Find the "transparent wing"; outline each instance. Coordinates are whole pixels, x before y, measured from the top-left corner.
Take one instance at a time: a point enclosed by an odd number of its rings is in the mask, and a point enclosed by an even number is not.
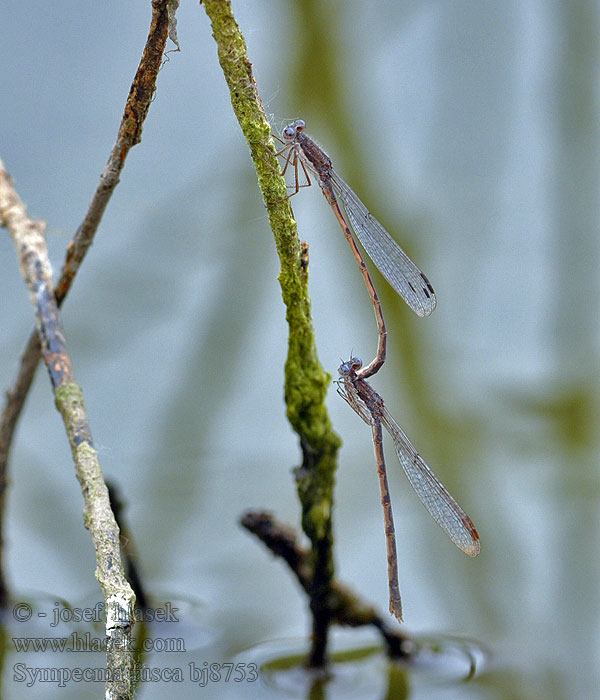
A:
[[[367,425],[372,425],[373,421],[367,407],[357,394],[351,383],[348,387],[343,380],[336,380],[337,392],[351,407],[362,419]]]
[[[436,306],[436,297],[432,286],[427,278],[405,253],[385,229],[367,209],[349,186],[336,172],[331,172],[331,183],[336,196],[340,199],[352,226],[362,246],[385,278],[416,314],[422,317],[430,314]]]
[[[454,499],[417,452],[402,429],[384,406],[381,413],[381,422],[393,439],[399,460],[410,483],[424,505],[433,518],[455,544],[465,553],[470,556],[476,556],[480,551],[479,536],[471,520]]]

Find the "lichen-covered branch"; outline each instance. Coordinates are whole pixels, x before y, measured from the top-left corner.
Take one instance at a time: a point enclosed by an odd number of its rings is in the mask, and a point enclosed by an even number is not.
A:
[[[84,525],[90,532],[96,553],[96,575],[103,589],[107,616],[106,626],[107,646],[107,680],[105,697],[109,700],[122,700],[132,696],[131,633],[134,621],[133,615],[135,596],[125,577],[122,566],[119,542],[119,530],[110,507],[108,493],[96,451],[93,444],[82,392],[75,381],[71,360],[66,343],[59,310],[53,290],[51,269],[45,242],[45,222],[30,220],[23,204],[14,189],[9,175],[0,160],[0,223],[8,229],[16,249],[21,273],[27,285],[34,308],[42,355],[50,376],[57,407],[63,418],[84,500]]]
[[[88,249],[91,245],[109,200],[117,184],[129,150],[141,140],[142,127],[155,91],[157,77],[162,61],[168,33],[170,29],[168,15],[172,10],[173,0],[152,0],[152,16],[150,30],[140,63],[130,90],[116,140],[87,212],[68,248],[61,276],[55,290],[57,305],[61,305]],[[33,380],[40,357],[40,346],[38,334],[33,330],[21,358],[19,374],[11,389],[6,392],[6,403],[0,421],[0,607],[5,607],[8,595],[3,565],[3,527],[8,458],[16,425]]]
[[[313,617],[313,647],[310,661],[311,665],[323,665],[325,658],[327,631],[332,617],[328,599],[334,575],[332,548],[332,506],[336,455],[341,441],[333,431],[324,401],[331,378],[323,369],[318,359],[312,323],[306,257],[302,251],[285,186],[269,136],[271,128],[263,109],[242,34],[235,20],[229,0],[205,0],[204,5],[211,22],[219,59],[230,93],[233,109],[248,143],[267,210],[281,264],[279,279],[289,327],[289,344],[285,372],[285,397],[288,419],[299,437],[303,455],[303,464],[296,471],[298,490],[302,505],[302,525],[312,544],[312,576],[310,598]]]

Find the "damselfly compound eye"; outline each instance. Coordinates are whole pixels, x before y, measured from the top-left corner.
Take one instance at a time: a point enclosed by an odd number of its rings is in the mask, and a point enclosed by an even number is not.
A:
[[[338,373],[343,377],[347,376],[354,372],[358,370],[362,367],[363,363],[361,359],[357,357],[354,357],[349,360],[343,363],[338,369]]]

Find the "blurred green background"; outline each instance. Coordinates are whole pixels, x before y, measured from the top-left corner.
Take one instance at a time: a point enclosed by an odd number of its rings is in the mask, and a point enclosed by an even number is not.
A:
[[[467,684],[429,684],[425,672],[387,697],[591,699],[599,696],[599,332],[599,2],[278,2],[233,2],[266,109],[276,129],[299,116],[358,194],[429,277],[439,297],[431,318],[416,318],[380,277],[376,279],[390,333],[388,362],[374,383],[416,446],[476,523],[483,543],[480,557],[470,561],[451,545],[418,503],[387,444],[407,631],[424,635],[467,635],[490,653],[478,678]],[[63,308],[66,331],[105,474],[120,484],[146,584],[158,596],[202,601],[194,649],[169,664],[244,658],[249,648],[269,642],[274,656],[290,642],[297,651],[310,632],[305,600],[286,569],[236,524],[245,509],[265,507],[293,526],[300,524],[292,468],[301,461],[297,441],[284,417],[283,374],[287,337],[275,249],[245,142],[233,116],[206,14],[194,1],[180,7],[178,30],[182,49],[163,66],[140,146],[134,147],[90,253]],[[4,10],[0,116],[0,153],[32,215],[48,220],[48,241],[55,271],[83,215],[115,139],[126,97],[147,35],[150,1],[87,3],[67,1],[59,7],[28,1]],[[16,599],[33,593],[76,601],[99,598],[92,545],[82,526],[80,493],[67,444],[44,371],[39,372],[14,445],[7,519],[7,564]],[[370,359],[376,347],[376,328],[369,300],[342,233],[317,186],[292,199],[301,237],[310,244],[310,282],[319,357],[331,374],[351,352]],[[335,428],[344,440],[337,480],[335,522],[338,576],[384,612],[387,608],[385,545],[370,431],[331,389],[328,402]],[[2,353],[0,387],[11,384],[33,316],[8,235],[0,236]],[[303,697],[301,690],[262,683],[212,686],[209,697]],[[344,687],[329,686],[323,697],[381,698],[387,692],[379,669]],[[31,690],[11,676],[17,653],[5,658],[2,698],[31,697]],[[46,686],[43,697],[96,697],[102,686]],[[350,631],[335,637],[345,646],[378,641],[374,633]],[[168,691],[176,698],[198,697],[199,688],[188,682]],[[142,698],[164,697],[165,685],[148,683],[139,691]]]

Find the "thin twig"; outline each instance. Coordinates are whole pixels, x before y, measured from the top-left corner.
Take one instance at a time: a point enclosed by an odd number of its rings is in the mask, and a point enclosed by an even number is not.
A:
[[[285,397],[288,419],[299,437],[303,455],[303,464],[296,471],[298,491],[302,506],[302,527],[312,543],[311,557],[313,574],[310,587],[310,602],[313,619],[313,645],[308,664],[319,667],[325,663],[327,635],[332,613],[328,602],[334,575],[332,524],[333,489],[339,438],[333,431],[324,401],[331,378],[323,369],[317,357],[308,288],[307,257],[302,251],[283,179],[280,175],[273,144],[269,137],[271,129],[260,100],[243,36],[235,20],[229,0],[205,0],[204,7],[210,19],[220,61],[229,89],[233,109],[249,146],[268,214],[281,264],[279,279],[289,327],[289,341],[285,372]]]
[[[26,209],[14,189],[9,175],[0,160],[0,223],[8,229],[15,246],[22,275],[27,285],[35,312],[43,359],[49,372],[57,408],[63,418],[84,500],[84,525],[90,532],[96,552],[96,575],[103,589],[106,609],[107,664],[106,699],[121,700],[131,697],[132,684],[131,637],[135,597],[123,571],[119,543],[119,530],[110,507],[108,493],[92,438],[81,389],[75,381],[71,360],[66,343],[59,310],[53,290],[51,270],[45,240],[45,222],[32,220],[27,216]]]
[[[109,481],[107,478],[106,485],[108,490],[110,505],[120,532],[121,551],[124,569],[127,578],[135,594],[136,602],[136,608],[144,610],[150,607],[150,600],[143,583],[137,563],[139,559],[136,551],[132,534],[128,527],[125,515],[126,505],[122,497],[120,490],[114,481]]]
[[[129,150],[141,140],[142,127],[155,91],[157,75],[160,68],[169,28],[168,13],[169,0],[152,0],[152,18],[148,37],[141,60],[130,90],[116,141],[86,214],[68,248],[61,276],[55,290],[56,301],[60,308],[86,253],[92,243],[105,209],[117,184]],[[6,402],[0,422],[0,606],[5,607],[9,598],[3,564],[3,528],[8,459],[16,425],[33,380],[40,357],[40,346],[38,334],[35,329],[31,334],[21,358],[18,377],[6,394]]]
[[[257,537],[277,556],[286,562],[304,590],[309,594],[313,575],[310,552],[298,544],[295,529],[278,522],[271,513],[262,511],[248,511],[241,519],[242,526]],[[392,627],[376,611],[374,607],[363,603],[357,595],[335,580],[332,584],[330,603],[332,614],[331,622],[341,625],[355,627],[370,625],[378,629],[386,643],[388,656],[395,658],[407,657],[412,647],[407,636]]]

